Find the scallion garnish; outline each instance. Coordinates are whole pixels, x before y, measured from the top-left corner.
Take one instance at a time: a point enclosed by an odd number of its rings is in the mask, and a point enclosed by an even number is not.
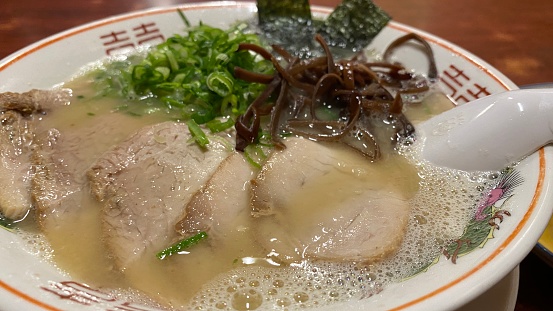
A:
[[[207,233],[202,231],[195,235],[186,239],[182,240],[175,244],[174,244],[167,248],[156,254],[156,257],[161,260],[178,253],[198,243],[203,239],[207,238]]]
[[[261,168],[267,159],[269,154],[271,153],[274,147],[271,142],[270,135],[263,132],[259,134],[258,141],[256,144],[251,144],[247,146],[244,150],[244,155],[246,159],[249,164],[256,168]]]
[[[187,122],[188,128],[191,134],[195,141],[200,147],[205,148],[209,144],[209,140],[206,135],[205,133],[200,126],[196,123],[194,119],[192,119]]]
[[[206,123],[207,128],[213,133],[218,133],[226,130],[234,126],[235,122],[233,119],[229,118],[225,121],[223,121],[219,119],[214,119]]]
[[[9,231],[12,231],[15,226],[15,223],[11,220],[0,214],[0,227],[5,229]]]
[[[275,70],[270,62],[247,51],[238,49],[240,43],[261,44],[257,35],[244,32],[244,26],[240,25],[224,30],[200,23],[198,26],[189,27],[183,35],[176,34],[160,44],[150,49],[146,53],[129,56],[126,61],[116,61],[107,64],[95,76],[96,85],[102,96],[107,95],[122,96],[126,98],[128,107],[125,111],[140,115],[153,111],[166,111],[170,118],[185,120],[193,119],[197,124],[203,124],[220,117],[229,117],[235,120],[261,92],[265,88],[265,84],[248,82],[234,78],[233,74],[235,66],[263,74],[272,74]],[[185,16],[179,11],[184,23],[190,26]]]

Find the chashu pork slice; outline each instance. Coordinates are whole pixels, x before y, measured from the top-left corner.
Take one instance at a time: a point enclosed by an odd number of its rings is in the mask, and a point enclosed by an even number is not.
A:
[[[253,166],[246,161],[242,153],[232,152],[234,153],[223,161],[212,176],[204,186],[196,192],[186,207],[181,219],[176,225],[177,232],[184,236],[190,236],[202,231],[208,232],[211,240],[220,241],[246,228],[251,215],[250,204],[250,182],[255,176]]]
[[[115,112],[95,115],[66,124],[67,115],[77,115],[83,111],[73,106],[51,111],[48,115],[50,122],[38,125],[32,159],[34,170],[32,186],[32,196],[36,209],[40,229],[45,232],[52,232],[59,228],[63,228],[84,210],[95,207],[97,202],[90,194],[87,176],[87,169],[103,154],[112,146],[121,142],[149,122],[135,117]],[[60,120],[52,125],[52,119]]]
[[[70,92],[64,89],[58,90],[34,90],[23,93],[16,93],[10,92],[0,93],[0,213],[6,217],[14,220],[18,220],[24,217],[32,207],[31,191],[33,175],[32,155],[36,144],[36,121],[52,108],[66,104],[70,97]]]
[[[179,238],[175,226],[190,199],[207,181],[223,160],[233,152],[228,141],[212,140],[207,149],[201,148],[194,142],[186,124],[171,122],[165,122],[145,127],[105,154],[88,170],[88,175],[92,191],[97,199],[104,202],[102,217],[104,224],[104,233],[107,245],[113,256],[116,264],[120,269],[124,269],[141,256],[151,256],[173,243]]]
[[[9,219],[18,220],[22,219],[32,207],[30,192],[32,175],[31,158],[34,135],[32,116],[26,116],[15,110],[8,110],[0,113],[0,155],[1,159],[0,166],[0,213]]]
[[[350,261],[373,262],[378,261],[395,252],[401,244],[406,228],[410,211],[408,199],[417,189],[404,179],[415,172],[401,165],[390,165],[378,162],[373,163],[359,153],[336,143],[319,143],[299,138],[291,138],[286,141],[287,148],[272,155],[252,183],[252,198],[253,214],[260,220],[255,222],[259,240],[271,254],[276,255],[283,261],[297,261],[306,258],[336,261]]]

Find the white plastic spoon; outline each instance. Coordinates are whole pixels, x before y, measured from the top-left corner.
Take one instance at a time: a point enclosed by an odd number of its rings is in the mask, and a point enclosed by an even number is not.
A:
[[[533,89],[515,90],[494,94],[454,108],[430,119],[416,126],[417,143],[423,143],[422,150],[422,158],[427,160],[433,164],[439,166],[468,171],[493,171],[500,170],[532,153],[541,147],[553,141],[553,88],[546,89]]]

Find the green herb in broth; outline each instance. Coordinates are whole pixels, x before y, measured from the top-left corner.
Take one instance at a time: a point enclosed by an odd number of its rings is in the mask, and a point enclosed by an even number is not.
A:
[[[226,121],[221,119],[214,119],[206,123],[206,127],[213,133],[216,133],[221,132],[234,126],[234,120],[228,117]]]
[[[209,144],[209,140],[206,135],[205,133],[196,122],[193,118],[187,122],[188,128],[192,136],[196,142],[199,146],[204,148]]]
[[[162,111],[177,119],[192,119],[199,124],[203,124],[221,116],[235,118],[243,112],[249,104],[266,86],[258,83],[251,83],[235,79],[232,74],[235,66],[265,74],[271,74],[273,69],[270,63],[246,51],[238,51],[239,43],[261,44],[257,35],[243,32],[244,24],[237,25],[227,30],[223,30],[200,23],[199,25],[187,29],[184,35],[174,35],[161,44],[147,51],[146,55],[129,55],[127,59],[110,63],[95,73],[95,80],[101,96],[119,96],[128,100],[119,110],[137,115],[152,113]]]
[[[156,257],[161,260],[185,250],[198,243],[202,240],[208,237],[207,233],[203,232],[199,232],[199,233],[186,239],[182,240],[175,244],[163,250],[156,254]]]
[[[268,133],[261,132],[258,139],[257,143],[248,145],[244,150],[244,156],[249,164],[258,169],[260,169],[271,153],[274,149],[274,146]]]
[[[1,214],[0,215],[0,227],[1,227],[9,231],[12,231],[15,225],[15,223],[11,220],[5,217]]]

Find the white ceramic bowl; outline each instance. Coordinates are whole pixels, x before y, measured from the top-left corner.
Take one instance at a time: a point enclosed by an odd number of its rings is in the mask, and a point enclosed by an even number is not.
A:
[[[445,310],[458,308],[482,294],[511,272],[530,251],[537,241],[551,216],[553,151],[552,147],[545,147],[522,162],[517,168],[524,180],[512,193],[511,198],[498,203],[512,214],[501,223],[501,229],[493,231],[493,237],[481,247],[464,256],[454,264],[442,257],[428,271],[406,281],[389,286],[379,294],[363,300],[333,306],[327,310]],[[182,31],[183,27],[175,6],[120,15],[74,28],[36,43],[11,55],[0,62],[0,91],[25,91],[32,88],[48,88],[67,80],[77,72],[81,66],[99,59],[114,51],[142,43],[153,44]],[[19,236],[5,230],[0,230],[0,309],[5,310],[104,310],[122,308],[126,302],[105,295],[94,288],[94,283],[87,287],[71,282],[70,278],[48,262],[40,259]],[[447,94],[460,104],[488,94],[516,88],[515,84],[487,63],[465,50],[432,35],[392,21],[370,46],[379,52],[395,38],[409,32],[416,32],[429,41],[435,53],[442,85]],[[180,6],[192,24],[202,21],[215,27],[226,27],[235,20],[252,18],[257,10],[253,3],[218,2]],[[424,71],[428,67],[415,53],[396,56],[414,69]],[[331,11],[327,8],[313,7],[315,16],[324,16]],[[114,34],[122,31],[127,39],[118,42]],[[145,31],[133,30],[148,24],[148,33],[140,36]]]

